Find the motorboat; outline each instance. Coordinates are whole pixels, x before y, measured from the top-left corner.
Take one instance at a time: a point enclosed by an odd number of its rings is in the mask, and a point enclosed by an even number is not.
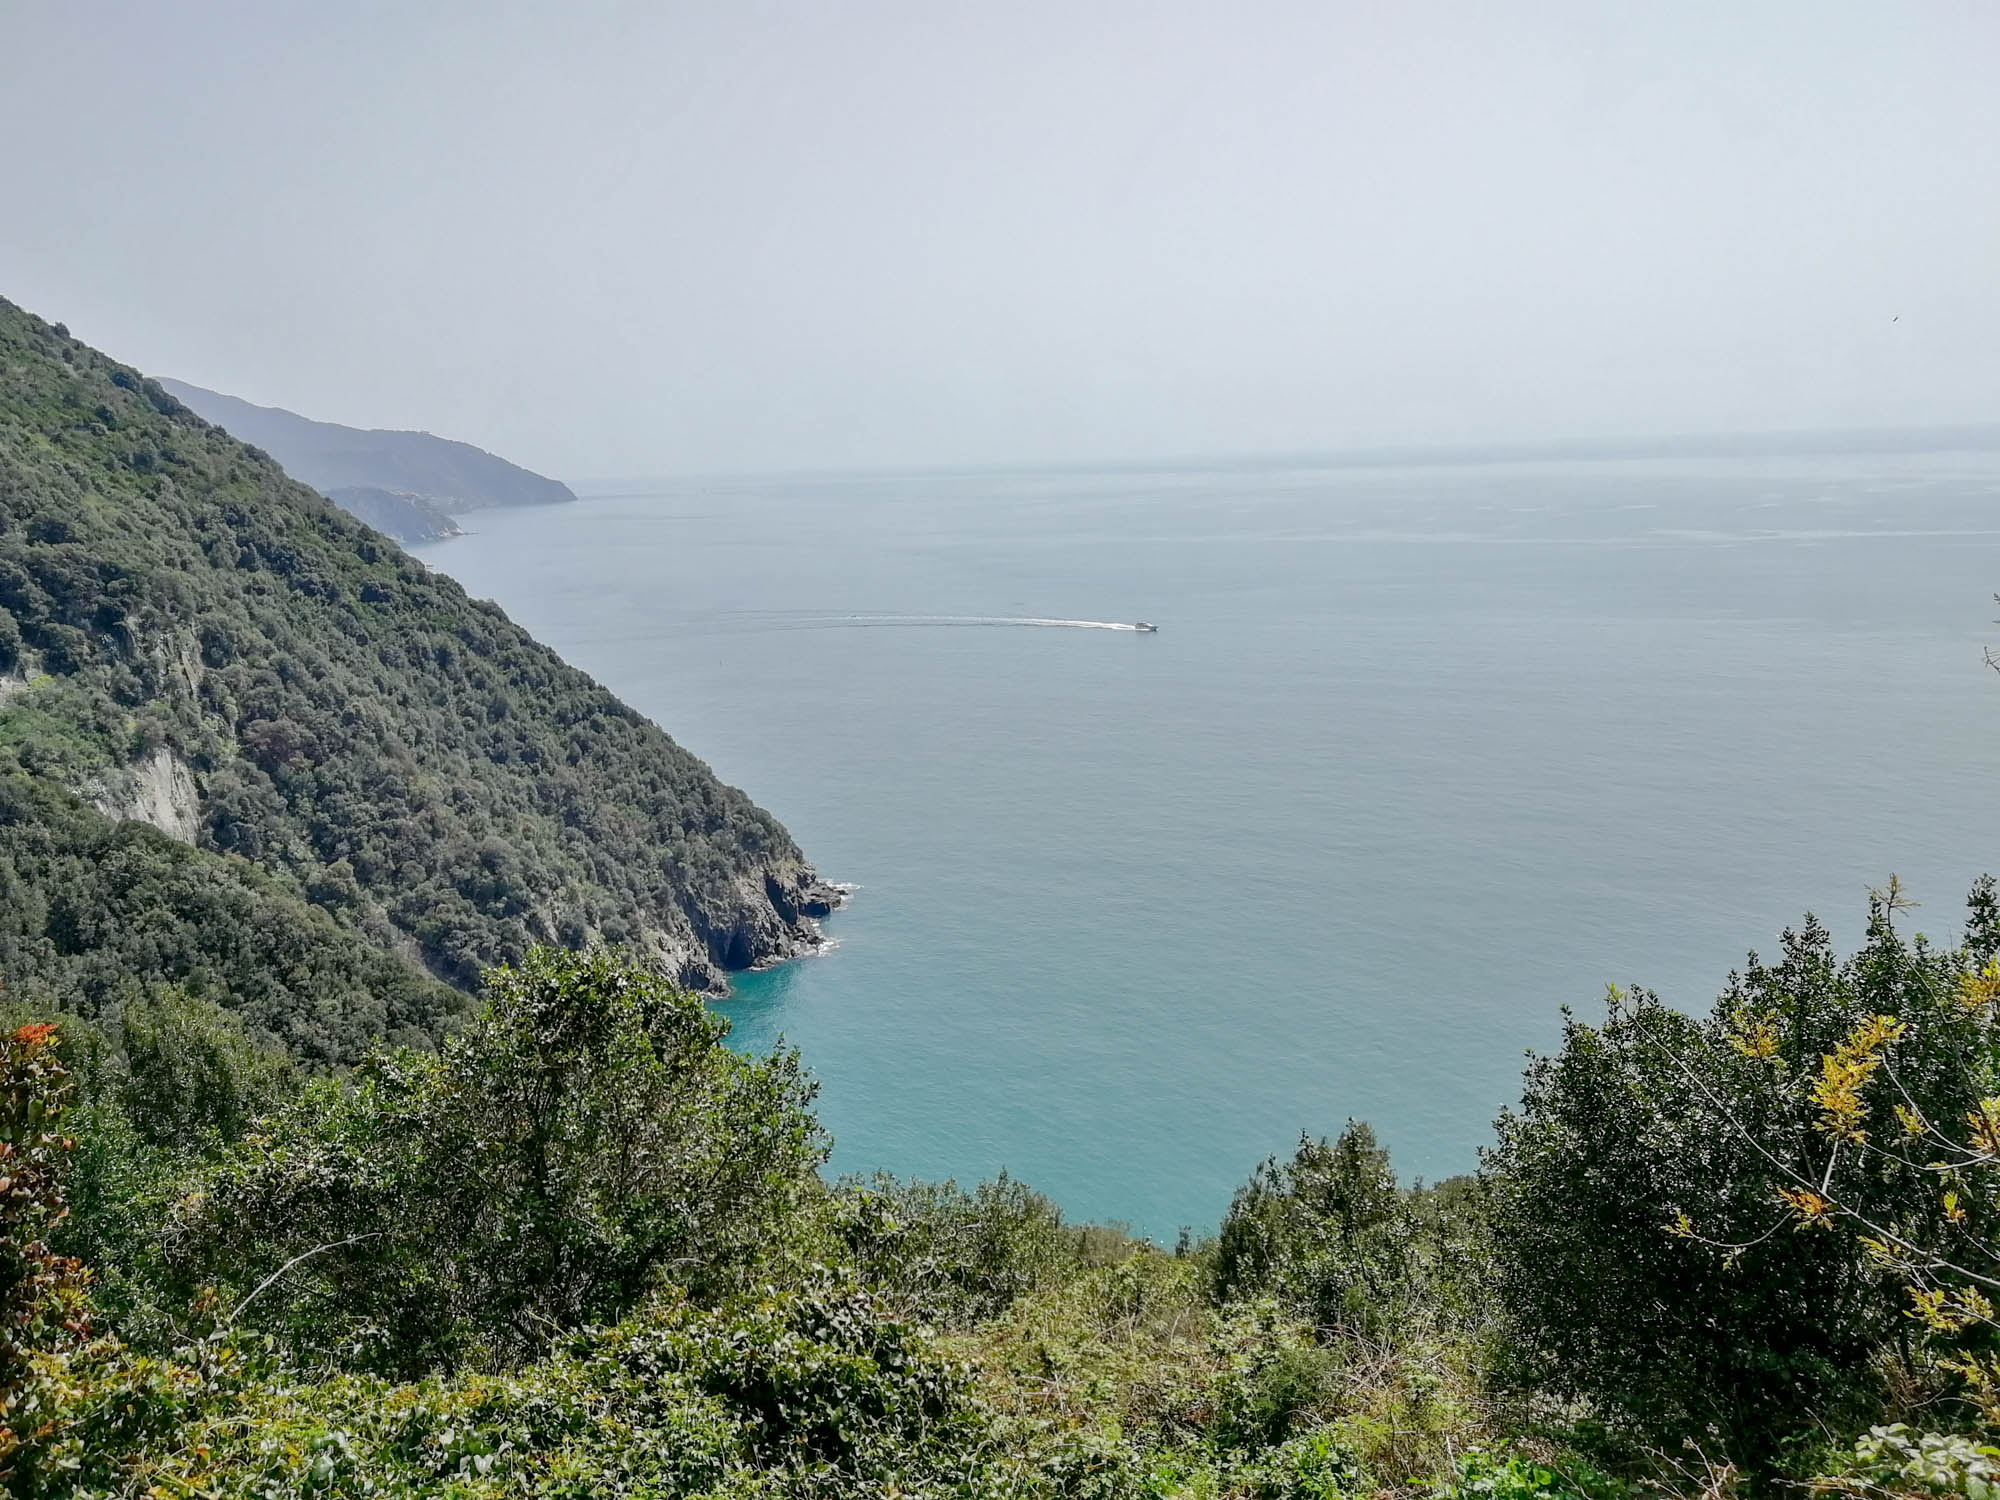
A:
[[[1132,628],[1136,631],[1144,633],[1157,633],[1158,629],[1157,625],[1144,621],[1139,621],[1134,623]]]

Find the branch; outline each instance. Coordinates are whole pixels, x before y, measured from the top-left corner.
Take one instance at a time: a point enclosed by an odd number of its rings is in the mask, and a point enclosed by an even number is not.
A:
[[[1708,1085],[1679,1055],[1673,1048],[1653,1035],[1641,1022],[1636,1013],[1629,1018],[1642,1036],[1665,1054],[1706,1098],[1710,1105],[1747,1144],[1795,1185],[1817,1192],[1812,1181],[1775,1155],[1741,1123]],[[1947,1271],[1989,1288],[2000,1290],[2000,1280],[1963,1268],[1885,1228],[1879,1226],[1839,1199],[1820,1194],[1836,1209],[1883,1242],[1892,1244],[1928,1264],[1927,1268]]]
[[[378,1231],[351,1236],[345,1239],[316,1246],[291,1259],[268,1276],[232,1310],[222,1324],[228,1328],[256,1298],[293,1268],[313,1256],[382,1236],[382,1232]]]

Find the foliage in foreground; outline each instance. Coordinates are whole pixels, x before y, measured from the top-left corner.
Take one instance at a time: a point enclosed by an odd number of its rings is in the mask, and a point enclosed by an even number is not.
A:
[[[621,1318],[671,1264],[677,1284],[706,1296],[739,1284],[784,1244],[825,1152],[806,1081],[791,1053],[748,1059],[720,1045],[726,1027],[696,997],[609,958],[536,949],[521,968],[494,971],[481,1014],[439,1052],[381,1051],[350,1075],[317,1079],[272,1105],[242,1137],[185,1131],[167,1178],[145,1194],[154,1221],[93,1247],[119,1276],[127,1321],[168,1328],[178,1307],[209,1303],[225,1320],[267,1332],[295,1363],[409,1373],[459,1362],[492,1368],[518,1362],[568,1330]],[[94,1170],[134,1183],[158,1156],[139,1136],[155,1118],[144,1083],[160,1071],[145,1051],[127,1057],[126,1115],[135,1121],[128,1160],[93,1163]],[[102,1219],[118,1194],[93,1182]]]
[[[1524,1389],[1584,1402],[1633,1444],[1669,1454],[1695,1443],[1755,1472],[1797,1467],[1821,1433],[1855,1433],[1888,1413],[1913,1410],[1950,1389],[1912,1311],[1907,1276],[1880,1248],[1885,1231],[1913,1244],[1993,1244],[2000,1224],[2000,1173],[1940,1173],[1929,1149],[1894,1149],[1907,1111],[1927,1120],[1960,1121],[2000,1088],[2000,1030],[1992,1003],[1966,1003],[2000,945],[2000,912],[1990,880],[1974,890],[1965,944],[1950,949],[1898,931],[1895,887],[1874,897],[1865,946],[1843,961],[1817,922],[1785,935],[1777,963],[1749,962],[1702,1021],[1679,1014],[1643,992],[1613,992],[1605,1025],[1569,1024],[1562,1052],[1531,1067],[1521,1108],[1503,1118],[1486,1174],[1496,1189],[1492,1245],[1513,1380]],[[1860,1092],[1855,1038],[1886,1024],[1900,1036],[1889,1087]],[[1851,1206],[1849,1216],[1800,1212],[1830,1199]],[[1838,1109],[1842,1132],[1829,1137],[1827,1119]]]
[[[303,1081],[245,1039],[229,1011],[183,997],[129,1010],[116,1033],[70,1024],[83,1135],[68,1176],[78,1210],[62,1234],[99,1264],[99,1322],[25,1348],[13,1485],[23,1494],[1157,1494],[1328,1495],[1353,1490],[1369,1462],[1403,1478],[1440,1458],[1437,1391],[1419,1368],[1435,1355],[1380,1344],[1369,1369],[1404,1368],[1410,1389],[1357,1381],[1275,1282],[1260,1301],[1218,1305],[1212,1256],[1166,1254],[1113,1231],[1067,1224],[1050,1201],[1005,1178],[973,1189],[879,1180],[824,1188],[810,1091],[791,1056],[740,1058],[699,1000],[611,959],[537,950],[521,968],[492,975],[483,1013],[439,1053],[379,1053],[350,1075]]]
[[[970,1432],[962,1376],[852,1287],[831,1282],[745,1302],[726,1317],[670,1302],[609,1331],[569,1338],[543,1359],[517,1370],[445,1373],[408,1383],[340,1372],[301,1382],[255,1341],[223,1336],[165,1360],[106,1342],[43,1360],[40,1418],[49,1428],[14,1478],[18,1494],[402,1495],[806,1494],[873,1490],[1010,1493],[1005,1473],[981,1485],[985,1465]]]
[[[39,1351],[57,1347],[83,1334],[88,1310],[83,1296],[85,1276],[80,1263],[53,1252],[47,1240],[66,1214],[59,1176],[70,1143],[63,1133],[70,1086],[56,1054],[54,1025],[29,1024],[0,1039],[0,1473],[26,1425],[20,1411],[36,1380],[35,1360]]]
[[[1572,1024],[1560,1054],[1536,1062],[1480,1178],[1405,1189],[1365,1125],[1258,1168],[1214,1240],[1169,1254],[1113,1230],[1074,1224],[1023,1184],[821,1183],[822,1144],[794,1058],[736,1058],[700,1002],[610,959],[542,951],[491,978],[485,1011],[439,1053],[379,1053],[349,1076],[308,1078],[246,1037],[233,1011],[170,993],[129,1010],[116,1028],[66,1027],[67,1081],[48,1026],[16,1033],[10,1121],[42,1097],[38,1206],[8,1234],[48,1271],[24,1279],[8,1407],[13,1488],[24,1495],[1014,1495],[1619,1500],[1637,1492],[1767,1495],[1798,1479],[1854,1495],[1994,1495],[1980,1400],[1994,1329],[1979,1295],[1997,1213],[1986,1123],[2000,1118],[2000,919],[1984,882],[1956,948],[1901,933],[1894,888],[1877,900],[1865,946],[1844,960],[1810,921],[1769,966],[1754,959],[1703,1020],[1618,992],[1603,1026]],[[75,1124],[69,1206],[49,1196]],[[69,1249],[100,1271],[85,1300]]]

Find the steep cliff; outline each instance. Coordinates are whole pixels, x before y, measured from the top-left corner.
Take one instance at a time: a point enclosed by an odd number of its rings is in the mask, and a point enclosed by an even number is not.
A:
[[[464,988],[485,964],[518,958],[531,941],[628,944],[691,985],[715,987],[724,971],[806,952],[819,942],[815,920],[836,900],[776,821],[638,714],[481,602],[283,473],[272,459],[198,417],[164,388],[0,300],[0,677],[0,753],[112,813],[142,817],[202,849],[248,859],[378,946],[416,954],[434,974]]]

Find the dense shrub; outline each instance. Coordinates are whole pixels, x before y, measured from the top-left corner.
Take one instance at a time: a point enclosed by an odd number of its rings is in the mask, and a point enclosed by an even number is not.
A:
[[[1874,1427],[1848,1450],[1836,1456],[1826,1472],[1816,1477],[1814,1486],[1823,1492],[1869,1497],[1960,1497],[1964,1500],[1993,1500],[2000,1492],[2000,1448],[1959,1433],[1913,1431],[1903,1423]]]
[[[809,1109],[814,1091],[789,1053],[746,1059],[721,1045],[726,1027],[695,997],[608,957],[535,949],[521,968],[492,974],[483,1012],[439,1053],[377,1053],[353,1077],[318,1081],[188,1184],[164,1233],[183,1290],[213,1284],[242,1319],[272,1331],[297,1358],[405,1372],[455,1360],[491,1365],[519,1362],[565,1330],[618,1319],[663,1274],[700,1295],[718,1296],[779,1255],[807,1197],[816,1196],[824,1143]]]
[[[962,1327],[996,1316],[1023,1295],[1064,1281],[1084,1267],[1121,1261],[1137,1243],[1113,1227],[1067,1224],[1057,1204],[1004,1172],[966,1191],[953,1182],[900,1181],[885,1174],[843,1184],[835,1218],[846,1254],[871,1284],[886,1290],[909,1314]]]
[[[32,1433],[32,1365],[37,1354],[85,1333],[84,1270],[78,1263],[53,1251],[48,1240],[67,1212],[59,1174],[70,1145],[63,1120],[71,1089],[55,1045],[57,1027],[30,1023],[0,1038],[0,1479],[9,1478],[21,1462],[17,1449]]]
[[[1227,1298],[1281,1295],[1327,1331],[1376,1332],[1410,1283],[1414,1221],[1386,1152],[1367,1125],[1351,1122],[1335,1143],[1303,1137],[1291,1161],[1266,1160],[1236,1195],[1220,1233],[1215,1262],[1217,1294]]]
[[[1954,1120],[1967,1102],[1992,1094],[1999,1055],[1993,1018],[1959,1003],[1963,977],[1989,956],[1997,936],[1991,884],[1980,885],[1965,948],[1947,950],[1897,932],[1891,892],[1874,898],[1865,947],[1843,962],[1817,922],[1787,933],[1775,965],[1753,959],[1702,1021],[1680,1015],[1643,992],[1613,992],[1604,1025],[1569,1022],[1562,1051],[1532,1065],[1521,1110],[1504,1117],[1488,1170],[1497,1190],[1495,1252],[1517,1382],[1541,1391],[1591,1401],[1617,1429],[1668,1452],[1691,1440],[1756,1472],[1779,1465],[1800,1434],[1858,1430],[1885,1407],[1892,1383],[1907,1391],[1924,1387],[1904,1278],[1868,1246],[1865,1224],[1828,1218],[1802,1227],[1795,1207],[1802,1190],[1856,1206],[1870,1223],[1936,1235],[1948,1211],[1922,1155],[1880,1149],[1900,1135],[1898,1105]],[[1897,1050],[1894,1084],[1858,1102],[1857,1138],[1844,1147],[1825,1135],[1823,1080],[1859,1026],[1877,1016],[1895,1016],[1909,1037]],[[2000,1217],[1994,1182],[1968,1186],[1953,1210],[1989,1245]]]
[[[1501,1454],[1475,1449],[1461,1457],[1451,1478],[1432,1491],[1432,1500],[1622,1500],[1628,1489],[1586,1464],[1572,1460],[1558,1468],[1515,1453]]]
[[[139,1135],[150,1144],[185,1149],[205,1143],[231,1143],[240,1140],[255,1118],[276,1106],[293,1070],[287,1055],[255,1044],[248,1038],[238,1017],[211,1001],[164,989],[127,1003],[119,1014],[118,1028],[123,1071],[120,1102]]]

